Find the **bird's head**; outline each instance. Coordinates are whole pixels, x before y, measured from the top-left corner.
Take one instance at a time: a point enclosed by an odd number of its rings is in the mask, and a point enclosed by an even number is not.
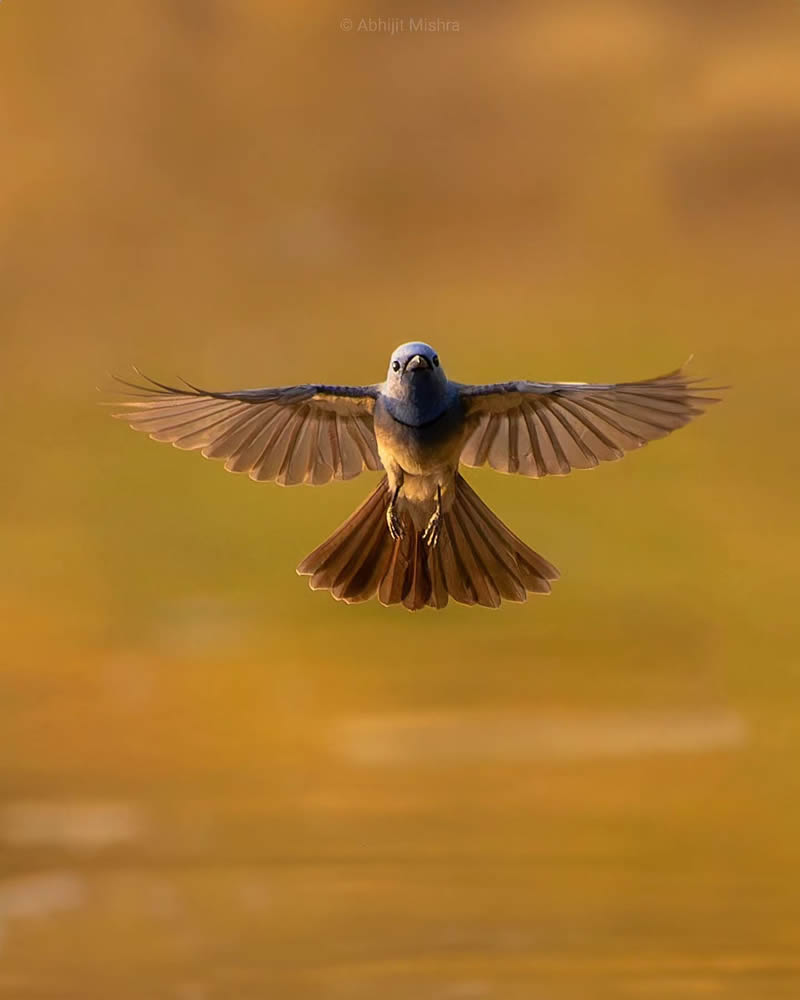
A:
[[[399,346],[392,354],[387,375],[387,386],[393,394],[404,395],[409,393],[412,387],[445,385],[447,380],[436,352],[430,345],[419,342],[411,342]]]

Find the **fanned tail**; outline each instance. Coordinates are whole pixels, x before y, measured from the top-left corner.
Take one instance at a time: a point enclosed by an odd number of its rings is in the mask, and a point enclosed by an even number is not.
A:
[[[498,607],[502,601],[525,602],[528,593],[549,594],[551,582],[559,577],[557,569],[521,541],[482,501],[460,474],[456,476],[453,501],[443,514],[438,544],[429,546],[407,510],[399,510],[404,534],[395,541],[389,532],[385,517],[391,497],[386,476],[348,519],[298,566],[297,573],[310,576],[310,588],[330,590],[335,599],[357,604],[376,596],[383,605],[402,604],[412,612],[426,606],[443,609],[451,598],[461,604]]]

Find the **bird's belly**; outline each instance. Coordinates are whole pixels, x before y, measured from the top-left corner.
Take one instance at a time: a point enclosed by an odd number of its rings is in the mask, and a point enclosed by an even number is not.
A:
[[[375,429],[378,448],[385,465],[396,464],[409,476],[421,477],[435,476],[440,470],[457,467],[465,433],[460,412],[452,413],[448,412],[436,421],[419,427],[412,427],[394,420],[387,412],[381,420],[376,412]]]
[[[403,440],[395,443],[391,450],[392,457],[407,476],[422,476],[433,475],[440,470],[457,463],[457,452],[454,456],[453,448],[441,447],[435,447],[416,441]]]

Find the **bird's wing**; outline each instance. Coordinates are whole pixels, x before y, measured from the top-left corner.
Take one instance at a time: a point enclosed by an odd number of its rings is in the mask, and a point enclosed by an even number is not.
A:
[[[359,387],[307,385],[226,392],[211,392],[186,384],[185,388],[171,387],[142,376],[146,384],[136,384],[117,379],[131,390],[119,402],[114,416],[126,420],[133,428],[182,449],[200,450],[205,457],[223,460],[228,471],[246,473],[256,481],[274,481],[282,485],[308,484],[321,485],[333,479],[351,479],[366,469],[381,469],[373,425],[373,412],[378,386]]]
[[[720,398],[710,394],[718,390],[698,386],[705,379],[689,378],[682,368],[665,375],[644,381],[612,384],[517,382],[461,387],[461,397],[470,430],[461,454],[461,462],[473,468],[488,464],[497,471],[536,477],[559,475],[622,458],[624,454],[683,426]]]

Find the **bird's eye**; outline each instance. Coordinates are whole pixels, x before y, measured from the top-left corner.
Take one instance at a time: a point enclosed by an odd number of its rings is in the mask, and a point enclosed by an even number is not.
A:
[[[435,367],[439,367],[440,361],[439,363],[439,359],[437,355],[434,355],[433,359],[433,363]]]
[[[392,362],[392,369],[394,372],[398,372],[400,370],[401,366],[399,361],[396,360]]]

